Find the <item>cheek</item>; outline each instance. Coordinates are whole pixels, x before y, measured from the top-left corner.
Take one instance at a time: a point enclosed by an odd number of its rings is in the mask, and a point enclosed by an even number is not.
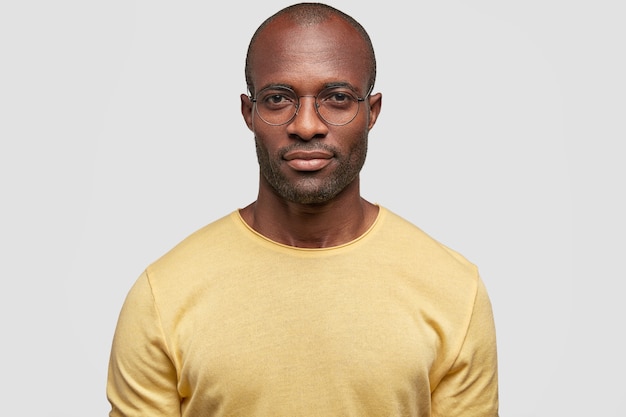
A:
[[[260,163],[267,164],[274,164],[273,162],[276,158],[275,156],[278,151],[274,148],[268,145],[267,140],[264,140],[262,136],[256,133],[255,138],[255,144],[257,156]]]
[[[257,122],[256,126],[253,125],[254,129],[253,132],[257,148],[263,149],[266,154],[275,156],[278,152],[280,148],[288,145],[290,141],[284,141],[280,139],[281,135],[281,131],[277,128],[269,127],[262,122]]]
[[[255,135],[255,145],[257,154],[260,154],[267,155],[267,149],[264,144],[264,142],[260,139],[258,135]]]
[[[340,144],[342,141],[344,144],[342,147],[345,151],[352,154],[353,153],[359,152],[367,147],[367,141],[368,131],[365,129],[353,129],[345,135],[343,140],[340,140]]]

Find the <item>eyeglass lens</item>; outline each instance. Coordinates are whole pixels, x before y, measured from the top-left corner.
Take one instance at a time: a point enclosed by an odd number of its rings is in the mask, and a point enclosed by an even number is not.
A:
[[[262,120],[271,125],[281,125],[290,122],[296,115],[299,109],[301,97],[310,97],[315,99],[315,107],[318,114],[323,120],[332,125],[344,125],[352,121],[357,115],[359,108],[359,103],[363,100],[355,95],[350,89],[334,87],[322,90],[317,96],[299,96],[292,90],[285,88],[271,88],[260,91],[255,100],[257,113]]]

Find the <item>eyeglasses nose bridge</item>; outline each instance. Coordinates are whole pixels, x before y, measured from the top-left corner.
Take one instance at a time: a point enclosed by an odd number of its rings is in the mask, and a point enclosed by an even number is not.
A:
[[[315,95],[300,95],[302,96],[298,96],[298,102],[296,105],[296,112],[295,110],[294,119],[299,113],[299,111],[301,107],[302,103],[300,99],[303,98],[313,98],[314,100],[314,109],[316,113],[320,118],[321,116],[319,113],[319,104],[317,100],[317,96]]]

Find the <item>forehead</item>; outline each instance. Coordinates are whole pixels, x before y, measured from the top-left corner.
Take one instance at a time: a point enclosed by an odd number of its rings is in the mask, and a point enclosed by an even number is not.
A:
[[[318,89],[326,83],[339,82],[348,82],[358,90],[366,89],[369,76],[369,57],[366,43],[355,29],[349,23],[337,18],[332,18],[320,23],[304,26],[296,24],[286,19],[278,19],[270,23],[259,35],[251,51],[250,72],[253,84],[257,90],[271,84],[285,84],[297,89]]]

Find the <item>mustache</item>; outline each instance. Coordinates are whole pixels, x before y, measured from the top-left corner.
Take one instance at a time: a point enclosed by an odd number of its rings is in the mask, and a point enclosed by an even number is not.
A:
[[[324,151],[335,155],[338,153],[336,148],[327,144],[322,143],[318,142],[308,142],[306,143],[296,143],[279,149],[278,152],[279,155],[282,159],[288,153],[294,151],[312,152],[317,151]]]

